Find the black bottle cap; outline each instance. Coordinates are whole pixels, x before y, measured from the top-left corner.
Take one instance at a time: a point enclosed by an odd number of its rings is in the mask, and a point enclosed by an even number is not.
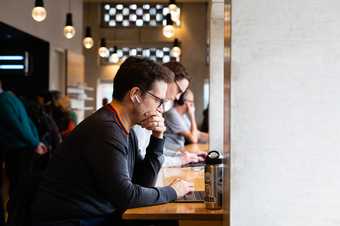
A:
[[[218,151],[214,150],[210,151],[209,151],[206,158],[206,164],[211,165],[215,165],[224,163],[223,162],[223,158],[220,158],[220,153]]]

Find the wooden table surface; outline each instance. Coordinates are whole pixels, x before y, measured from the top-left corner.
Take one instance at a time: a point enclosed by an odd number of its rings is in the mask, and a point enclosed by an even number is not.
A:
[[[187,167],[183,168],[163,168],[160,170],[156,185],[158,187],[166,186],[170,184],[177,178],[180,178],[189,182],[193,183],[196,191],[204,191],[204,167]]]
[[[182,152],[186,151],[191,152],[208,152],[209,150],[209,145],[207,144],[188,144],[190,145],[185,145],[183,148],[177,149]]]
[[[218,210],[210,210],[206,209],[204,203],[169,203],[165,204],[157,205],[153,206],[128,209],[123,215],[123,219],[130,220],[215,220],[220,220],[222,221],[224,213],[222,209]]]
[[[168,203],[166,204],[128,209],[123,215],[123,219],[130,220],[168,220],[201,221],[211,220],[217,222],[219,226],[222,221],[223,215],[227,214],[223,209],[217,210],[207,210],[204,203]],[[168,185],[176,178],[180,178],[194,183],[195,189],[197,191],[204,191],[204,167],[187,167],[185,168],[162,168],[159,174],[156,186],[164,186]],[[194,152],[197,151],[208,151],[208,144],[194,144],[192,145],[187,145],[183,150]],[[210,225],[216,225],[215,223]]]

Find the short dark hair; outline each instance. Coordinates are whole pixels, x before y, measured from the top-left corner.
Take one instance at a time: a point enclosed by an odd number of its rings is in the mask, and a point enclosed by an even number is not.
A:
[[[175,76],[175,81],[179,81],[184,79],[188,79],[186,80],[191,81],[191,78],[187,72],[184,66],[180,63],[175,61],[171,61],[162,65],[166,67],[169,69],[173,72],[174,72]]]
[[[113,86],[113,98],[116,100],[121,101],[129,91],[131,89],[134,87],[138,87],[145,91],[151,90],[153,85],[155,81],[163,81],[167,83],[170,83],[174,81],[174,73],[167,68],[149,59],[141,57],[128,57],[120,67],[114,79]]]

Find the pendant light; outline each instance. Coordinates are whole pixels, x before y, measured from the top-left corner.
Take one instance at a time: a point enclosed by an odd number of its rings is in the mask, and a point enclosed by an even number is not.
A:
[[[86,30],[84,39],[83,40],[83,44],[86,49],[89,49],[93,47],[94,43],[91,33],[91,28],[88,26],[86,26]]]
[[[117,46],[114,46],[113,48],[113,52],[109,58],[109,62],[114,63],[114,64],[118,63],[120,59],[117,53]]]
[[[170,52],[170,54],[171,56],[176,58],[177,60],[181,54],[181,50],[180,45],[181,45],[178,39],[176,38],[174,41],[173,47],[172,48]]]
[[[99,47],[98,52],[99,56],[105,58],[109,57],[109,53],[110,55],[108,48],[106,46],[106,39],[104,38],[101,39],[100,48]]]
[[[72,16],[71,9],[71,5],[70,0],[69,1],[69,11],[66,15],[66,22],[64,28],[64,36],[68,39],[69,39],[73,38],[76,32],[75,28],[73,26]]]
[[[35,0],[34,8],[32,10],[32,17],[35,21],[39,22],[43,22],[41,21],[45,20],[46,16],[47,16],[47,12],[45,8],[44,9],[44,5],[43,0]]]
[[[180,9],[179,8],[176,4],[176,0],[170,0],[168,6],[171,16],[171,19],[176,22],[179,20],[180,13]]]
[[[175,32],[172,19],[171,20],[171,16],[169,12],[166,16],[166,24],[163,28],[163,35],[168,38],[170,38],[174,36]]]

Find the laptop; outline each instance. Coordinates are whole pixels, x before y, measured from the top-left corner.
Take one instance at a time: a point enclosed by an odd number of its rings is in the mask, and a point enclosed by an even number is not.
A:
[[[205,192],[203,191],[194,191],[184,196],[183,197],[176,200],[173,202],[204,202],[204,200]]]
[[[204,161],[200,162],[196,162],[188,163],[184,165],[181,166],[183,167],[202,167],[206,165]]]

